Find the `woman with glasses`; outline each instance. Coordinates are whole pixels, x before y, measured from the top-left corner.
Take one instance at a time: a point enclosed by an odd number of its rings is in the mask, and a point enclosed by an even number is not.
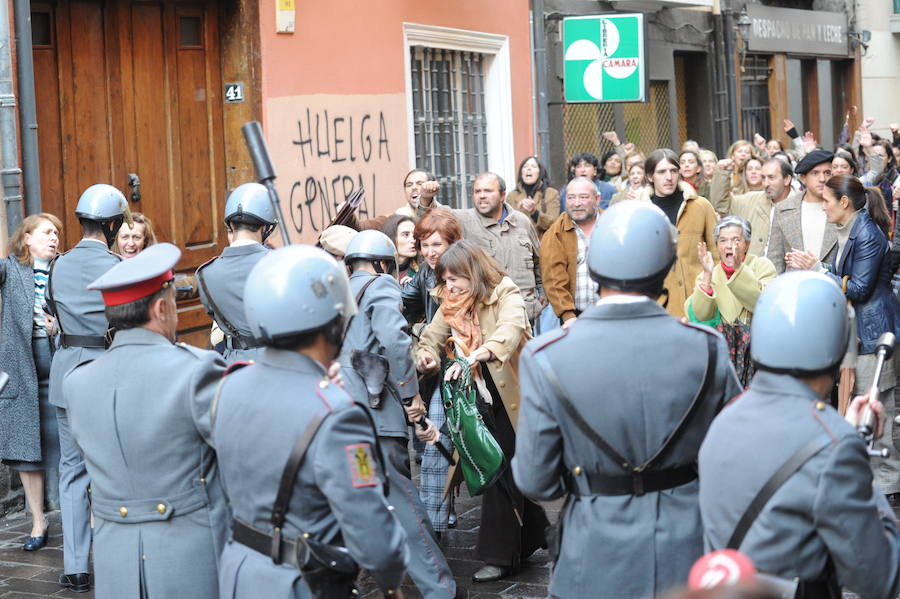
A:
[[[748,254],[751,237],[751,226],[744,218],[728,216],[719,220],[713,231],[713,235],[720,260],[716,265],[713,255],[702,240],[698,245],[698,257],[703,270],[698,276],[693,294],[685,301],[685,310],[691,320],[713,326],[723,333],[729,346],[732,361],[741,383],[746,388],[755,371],[750,359],[749,344],[750,324],[754,307],[760,294],[765,287],[777,274],[773,263],[766,258]]]

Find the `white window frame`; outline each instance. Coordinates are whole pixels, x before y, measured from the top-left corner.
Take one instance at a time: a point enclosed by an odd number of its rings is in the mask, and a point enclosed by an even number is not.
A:
[[[411,47],[420,46],[457,51],[480,53],[484,55],[484,89],[485,117],[487,121],[487,149],[489,170],[498,174],[506,181],[508,191],[515,188],[515,155],[512,105],[509,39],[506,35],[495,34],[405,22],[403,23],[405,76],[408,134],[409,164],[411,169],[416,167],[415,160],[415,135],[411,69]]]

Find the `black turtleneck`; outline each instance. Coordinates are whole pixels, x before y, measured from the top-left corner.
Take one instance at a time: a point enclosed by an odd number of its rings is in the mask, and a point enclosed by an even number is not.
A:
[[[666,215],[672,224],[675,225],[677,220],[678,212],[684,199],[681,189],[676,189],[675,193],[669,196],[658,196],[652,193],[651,198],[652,203],[662,210]]]

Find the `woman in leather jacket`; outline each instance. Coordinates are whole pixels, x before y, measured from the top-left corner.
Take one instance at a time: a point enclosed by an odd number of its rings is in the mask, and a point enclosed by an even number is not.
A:
[[[891,261],[887,259],[889,247],[887,236],[872,219],[868,211],[866,190],[857,178],[847,175],[833,176],[826,184],[823,206],[828,221],[836,225],[838,232],[838,254],[834,264],[796,264],[792,266],[821,270],[843,288],[849,303],[854,307],[857,330],[851,333],[851,339],[858,340],[858,356],[855,369],[856,374],[853,394],[864,394],[872,386],[876,361],[875,351],[878,338],[886,331],[900,336],[900,306],[891,289]],[[900,500],[900,457],[890,441],[894,410],[895,362],[887,360],[879,384],[882,400],[888,415],[884,439],[888,439],[889,458],[872,460],[876,483],[890,500]]]

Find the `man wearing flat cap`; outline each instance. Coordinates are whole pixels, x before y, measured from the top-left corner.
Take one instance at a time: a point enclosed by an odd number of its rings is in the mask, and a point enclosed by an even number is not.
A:
[[[92,508],[96,519],[93,553],[96,599],[122,599],[152,597],[217,598],[217,567],[230,519],[212,442],[209,407],[226,366],[217,353],[174,343],[178,320],[172,280],[180,252],[174,245],[163,243],[152,246],[131,260],[120,262],[87,287],[102,293],[107,318],[117,334],[107,352],[72,369],[62,381],[73,437],[84,456],[92,484]]]
[[[833,153],[822,150],[814,150],[803,157],[794,170],[805,189],[803,194],[793,194],[776,205],[769,241],[767,256],[773,263],[779,273],[790,270],[811,268],[817,262],[832,263],[837,255],[837,231],[834,224],[828,222],[823,209],[825,184],[832,176],[831,166]]]

